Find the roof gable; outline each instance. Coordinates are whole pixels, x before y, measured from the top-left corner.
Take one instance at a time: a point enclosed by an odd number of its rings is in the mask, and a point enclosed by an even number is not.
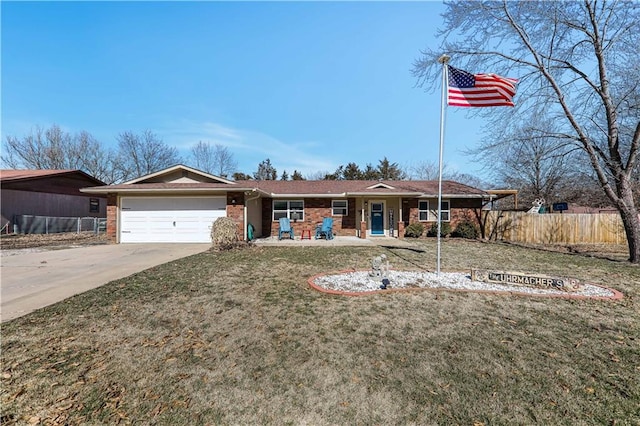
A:
[[[393,186],[386,184],[382,182],[380,182],[365,188],[368,189],[395,189]]]
[[[177,165],[125,182],[125,184],[168,183],[166,184],[177,183],[220,183],[233,185],[235,182],[183,165]]]

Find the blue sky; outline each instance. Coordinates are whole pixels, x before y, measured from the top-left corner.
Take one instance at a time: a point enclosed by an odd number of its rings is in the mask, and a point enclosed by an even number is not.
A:
[[[2,137],[27,135],[34,126],[48,127],[55,123],[71,133],[86,129],[105,145],[115,146],[119,132],[152,130],[166,143],[186,153],[199,140],[228,146],[243,173],[253,173],[259,162],[269,157],[279,173],[332,171],[342,163],[375,164],[384,157],[405,167],[422,162],[438,162],[440,93],[418,89],[410,68],[424,47],[437,48],[436,34],[444,7],[440,2],[2,2]],[[448,108],[444,160],[450,168],[479,176],[479,168],[459,152],[466,146],[473,146],[481,139],[479,120],[469,118],[465,109]]]

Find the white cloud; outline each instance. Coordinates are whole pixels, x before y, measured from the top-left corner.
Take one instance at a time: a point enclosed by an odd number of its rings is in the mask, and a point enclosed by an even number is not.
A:
[[[299,171],[304,175],[325,170],[333,170],[338,166],[331,159],[320,156],[317,151],[322,144],[314,142],[286,142],[261,132],[252,130],[236,129],[212,122],[198,122],[190,120],[180,120],[169,124],[164,129],[159,129],[159,134],[166,143],[186,152],[192,146],[199,141],[208,142],[225,146],[233,153],[238,163],[240,170],[246,173],[250,173],[256,170],[259,163],[268,157],[280,175],[285,170],[291,175],[295,169]]]

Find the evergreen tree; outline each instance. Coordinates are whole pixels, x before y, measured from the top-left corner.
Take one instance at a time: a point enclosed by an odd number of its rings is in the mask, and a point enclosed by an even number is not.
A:
[[[389,180],[402,180],[406,178],[407,174],[401,169],[397,163],[390,163],[385,155],[384,159],[379,161],[378,170],[379,175],[378,179]]]
[[[377,169],[375,169],[372,165],[368,163],[365,169],[362,174],[362,179],[367,180],[376,180],[380,179],[380,175]]]
[[[259,163],[257,171],[253,175],[254,179],[259,180],[277,180],[277,170],[273,167],[269,158],[267,159]]]
[[[362,173],[358,165],[352,162],[347,164],[347,165],[344,169],[342,175],[344,180],[359,180],[363,178]]]
[[[234,172],[232,176],[234,181],[243,180],[251,180],[252,178],[250,175],[242,173],[243,172]]]

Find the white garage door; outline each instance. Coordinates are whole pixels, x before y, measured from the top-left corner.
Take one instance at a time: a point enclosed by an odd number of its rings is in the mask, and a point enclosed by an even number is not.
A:
[[[122,197],[121,202],[120,227],[120,243],[162,242],[191,243],[211,243],[210,233],[212,224],[217,218],[226,216],[226,197]]]

